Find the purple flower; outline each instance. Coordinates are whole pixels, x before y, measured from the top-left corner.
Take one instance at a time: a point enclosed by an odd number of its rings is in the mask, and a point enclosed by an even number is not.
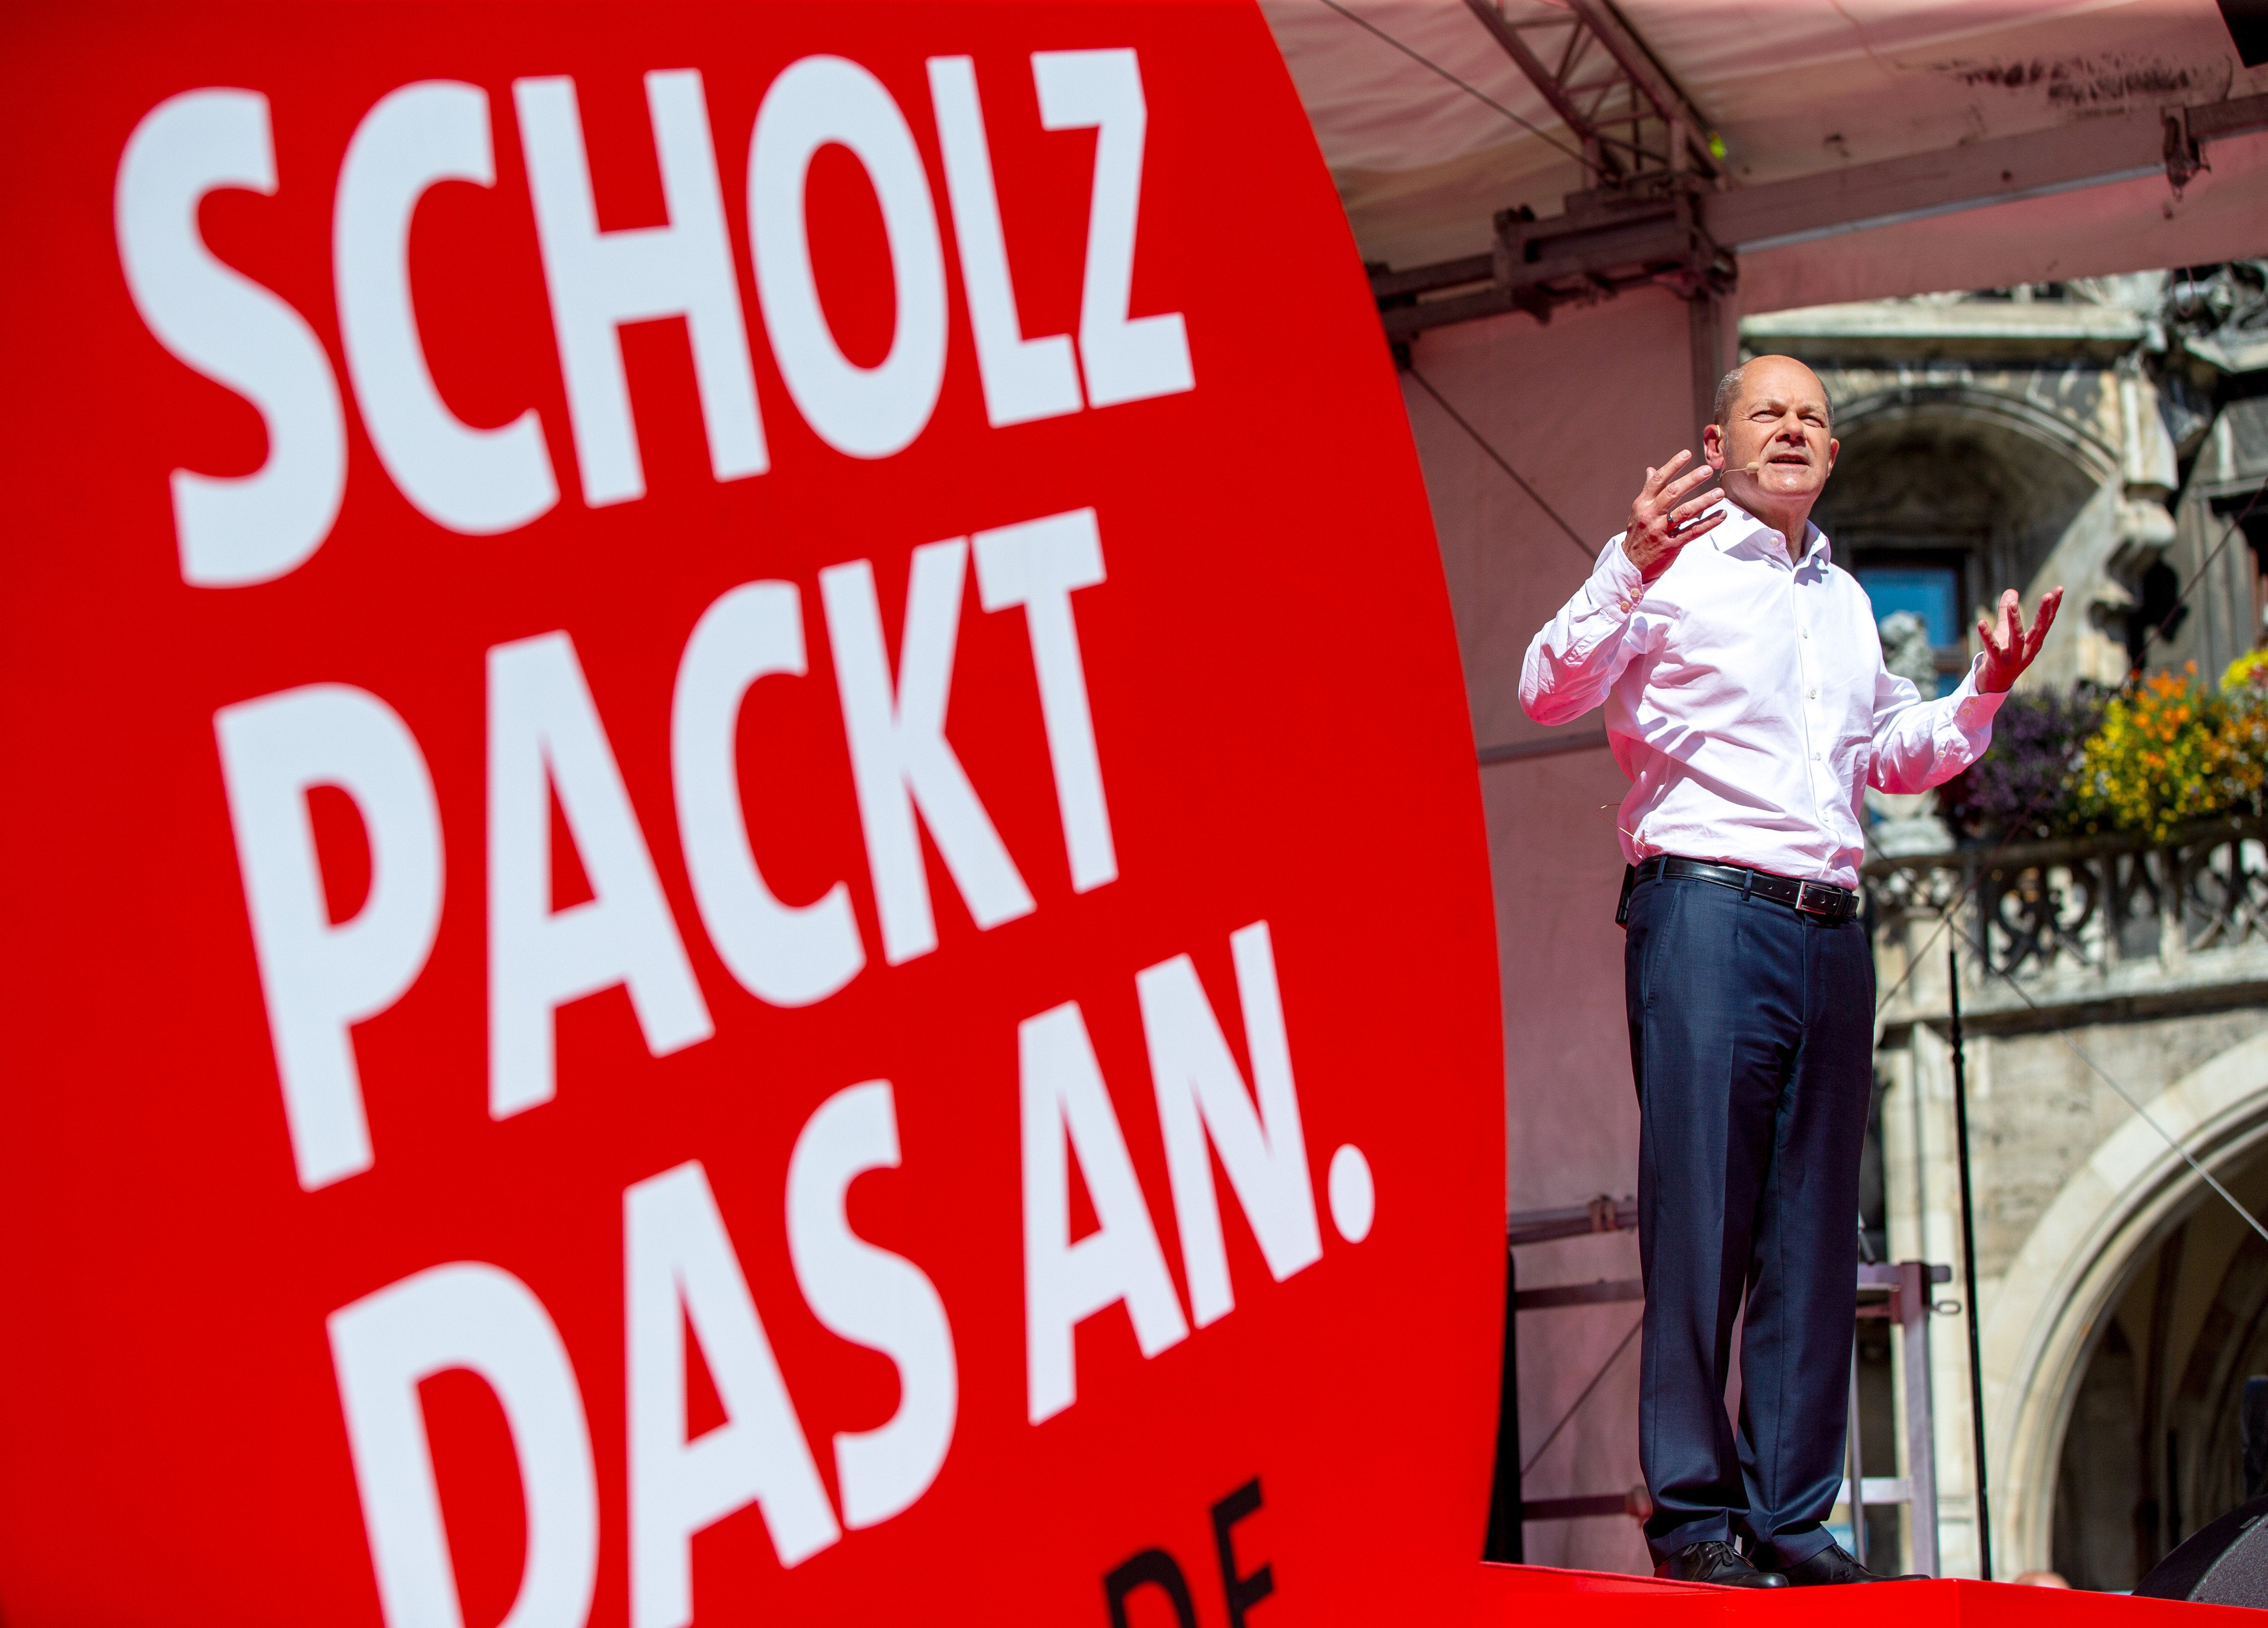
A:
[[[1940,805],[1948,823],[1962,837],[1974,841],[2046,838],[2078,832],[2070,783],[2086,740],[2100,725],[2105,695],[2096,686],[2082,683],[2069,696],[2028,692],[2010,696],[1994,719],[1992,745],[1984,755],[1940,790]]]

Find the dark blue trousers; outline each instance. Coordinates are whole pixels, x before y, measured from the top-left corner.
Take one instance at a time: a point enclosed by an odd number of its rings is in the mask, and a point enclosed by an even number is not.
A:
[[[1638,1205],[1645,1300],[1639,1452],[1654,1507],[1646,1535],[1658,1561],[1691,1543],[1747,1537],[1771,1560],[1792,1565],[1822,1550],[1840,1480],[1854,1326],[1859,1168],[1872,1079],[1874,972],[1867,932],[1859,921],[1830,926],[1782,905],[1703,880],[1656,878],[1638,884],[1628,903],[1625,999],[1641,1116]],[[1731,1335],[1746,1295],[1738,1429],[1726,1410]]]

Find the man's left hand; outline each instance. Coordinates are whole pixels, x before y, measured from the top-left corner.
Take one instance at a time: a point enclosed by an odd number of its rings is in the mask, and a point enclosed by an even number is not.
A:
[[[2036,657],[2053,622],[2065,591],[2059,586],[2051,591],[2039,604],[2036,622],[2027,631],[2017,592],[2005,591],[1996,617],[1980,620],[1977,626],[1984,648],[1984,664],[1978,677],[1978,689],[1989,693],[2007,692]]]

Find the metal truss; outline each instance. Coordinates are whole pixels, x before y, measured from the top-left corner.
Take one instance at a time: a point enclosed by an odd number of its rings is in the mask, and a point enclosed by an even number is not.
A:
[[[1646,45],[1606,0],[1465,0],[1470,10],[1580,143],[1592,185],[1603,188],[1623,188],[1643,175],[1690,171],[1709,179],[1719,175],[1724,148],[1712,128],[1657,63]]]
[[[2176,192],[2205,166],[2205,144],[2268,128],[2268,93],[2206,103],[2106,114],[2072,124],[1759,185],[1724,189],[1690,168],[1627,171],[1620,181],[1567,195],[1565,214],[1537,220],[1526,209],[1498,213],[1491,253],[1407,269],[1370,268],[1373,289],[1388,338],[1401,347],[1425,329],[1518,310],[1545,320],[1559,305],[1594,301],[1642,284],[1666,286],[1695,303],[1697,321],[1711,296],[1730,291],[1737,271],[1736,254],[2082,187],[2163,173]]]
[[[1383,328],[1401,365],[1418,335],[1432,328],[1522,310],[1543,322],[1562,305],[1594,303],[1639,286],[1664,287],[1688,302],[1696,411],[1705,418],[1714,380],[1732,356],[1722,300],[1737,285],[1738,254],[1847,231],[2163,171],[2176,195],[2206,165],[2203,143],[2268,126],[2268,94],[2129,114],[1755,187],[1732,187],[1722,139],[1608,0],[1465,0],[1465,4],[1580,144],[1586,188],[1565,196],[1564,213],[1539,220],[1528,207],[1497,213],[1491,252],[1423,267],[1368,267]]]
[[[1373,267],[1373,286],[1389,338],[1400,348],[1425,328],[1518,309],[1545,321],[1560,305],[1595,302],[1638,286],[1665,286],[1689,300],[1705,303],[1733,288],[1736,263],[1709,235],[1700,199],[1724,188],[1723,143],[1607,0],[1464,0],[1468,6],[1580,144],[1587,186],[1565,200],[1565,213],[1540,221],[1527,208],[1499,212],[1491,254],[1400,272]]]

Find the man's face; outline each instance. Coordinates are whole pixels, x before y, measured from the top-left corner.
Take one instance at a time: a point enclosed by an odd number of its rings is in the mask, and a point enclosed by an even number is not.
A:
[[[1728,497],[1747,507],[1756,500],[1815,499],[1832,468],[1840,445],[1831,437],[1826,392],[1815,372],[1789,357],[1764,357],[1746,364],[1737,400],[1728,408],[1725,424],[1707,428],[1704,439],[1710,462],[1721,472],[1721,485]],[[1751,474],[1746,466],[1760,466]]]

